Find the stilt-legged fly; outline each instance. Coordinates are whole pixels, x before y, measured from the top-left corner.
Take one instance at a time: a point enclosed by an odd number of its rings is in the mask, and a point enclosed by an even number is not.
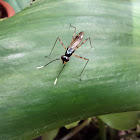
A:
[[[62,58],[58,58],[56,59],[51,61],[45,65],[43,66],[37,67],[37,69],[40,69],[46,67],[46,66],[54,61],[58,60],[62,60],[63,65],[64,64],[62,68],[55,81],[54,80],[54,85],[56,84],[57,80],[59,77],[67,62],[68,62],[71,55],[85,60],[87,61],[85,65],[80,74],[80,77],[83,72],[89,60],[89,59],[79,56],[75,55],[74,53],[76,50],[77,49],[80,47],[88,40],[90,41],[90,45],[92,49],[92,47],[90,37],[86,39],[86,40],[81,43],[82,40],[84,36],[84,32],[80,32],[75,38],[76,28],[77,27],[75,27],[70,24],[70,27],[73,27],[75,29],[72,37],[72,40],[69,46],[66,48],[62,41],[61,41],[59,37],[57,38],[55,42],[49,55],[50,56],[52,52],[57,41],[58,39],[66,51],[64,56],[63,54],[61,57]]]

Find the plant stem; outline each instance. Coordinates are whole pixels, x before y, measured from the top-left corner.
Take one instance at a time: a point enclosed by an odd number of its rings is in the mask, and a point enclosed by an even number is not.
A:
[[[86,120],[81,124],[71,131],[68,135],[64,136],[61,140],[68,140],[69,139],[81,130],[88,124],[88,119]]]

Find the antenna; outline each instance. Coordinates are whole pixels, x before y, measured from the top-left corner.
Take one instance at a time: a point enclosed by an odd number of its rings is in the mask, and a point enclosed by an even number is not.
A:
[[[45,65],[44,66],[36,67],[38,69],[44,68],[45,67],[54,61],[59,60],[62,58],[58,58],[56,59],[51,61]]]

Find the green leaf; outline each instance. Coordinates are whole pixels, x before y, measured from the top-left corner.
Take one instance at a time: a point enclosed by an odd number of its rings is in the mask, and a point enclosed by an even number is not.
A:
[[[79,121],[78,121],[65,125],[66,128],[69,129],[73,127],[76,127],[78,125]]]
[[[137,111],[133,112],[129,112],[121,113],[117,113],[105,115],[99,116],[100,120],[101,118],[102,120],[103,121],[108,125],[113,128],[121,130],[126,130],[130,129],[135,128],[138,123],[138,113],[140,112],[136,112]]]
[[[48,131],[84,118],[108,114],[113,113],[117,113],[129,111],[140,111],[140,35],[139,31],[140,27],[140,10],[139,6],[140,2],[137,0],[132,1],[112,0],[80,0],[82,1],[74,0],[63,0],[59,1],[53,0],[40,0],[13,17],[0,22],[0,98],[0,139],[31,139]],[[53,83],[62,67],[61,61],[54,62],[46,67],[47,68],[37,70],[36,67],[47,63],[54,59],[59,58],[66,52],[58,40],[58,42],[51,56],[47,58],[43,57],[49,54],[58,35],[65,45],[68,46],[71,42],[74,29],[69,27],[70,23],[77,28],[77,33],[84,31],[85,34],[84,39],[90,37],[94,48],[92,50],[88,41],[80,48],[74,54],[90,59],[83,73],[80,81],[79,75],[84,66],[86,61],[72,56],[60,76],[55,87]]]
[[[22,10],[26,7],[29,6],[32,0],[3,0],[9,3],[14,9],[16,13],[20,12]]]
[[[58,133],[59,131],[58,127],[57,129],[52,130],[44,134],[43,133],[42,140],[54,140],[54,139]]]

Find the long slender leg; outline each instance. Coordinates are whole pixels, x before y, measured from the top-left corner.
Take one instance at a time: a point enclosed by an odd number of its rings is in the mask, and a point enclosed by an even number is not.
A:
[[[89,60],[89,59],[79,56],[78,56],[74,54],[71,54],[74,56],[88,61],[86,63],[79,76],[81,76]]]
[[[51,61],[45,65],[44,66],[36,67],[38,69],[44,68],[45,67],[54,61],[59,60],[62,58],[58,58],[56,59]]]
[[[56,85],[56,83],[58,79],[58,78],[60,75],[66,64],[64,64],[62,68],[55,81],[54,80],[54,85]]]
[[[61,43],[65,50],[67,50],[67,49],[59,37],[58,36],[55,42],[49,55],[50,56],[53,50],[55,45],[56,45],[57,40],[59,40],[60,44]],[[46,57],[47,57],[47,56],[46,55]]]
[[[72,42],[74,39],[76,31],[76,27],[75,27],[70,24],[70,28],[71,27],[75,28],[72,38]]]
[[[85,42],[89,40],[90,41],[90,45],[92,49],[93,47],[92,46],[90,37],[88,38],[84,41],[78,46],[75,48],[75,50],[82,46]]]

